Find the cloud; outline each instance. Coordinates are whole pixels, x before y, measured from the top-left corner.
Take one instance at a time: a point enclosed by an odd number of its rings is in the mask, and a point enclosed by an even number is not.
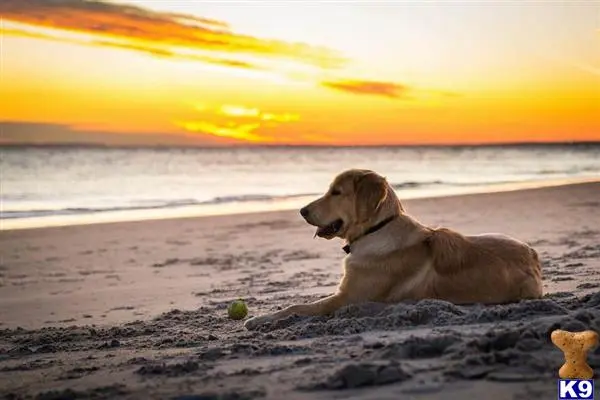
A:
[[[198,51],[207,51],[293,60],[302,63],[327,68],[340,66],[345,61],[334,51],[326,48],[312,46],[307,44],[265,39],[233,32],[225,22],[205,18],[187,14],[162,12],[131,5],[88,0],[1,0],[0,5],[0,17],[6,20],[35,26],[91,35],[107,39],[124,41],[128,44],[132,42],[145,48],[149,47],[167,49],[178,47]]]
[[[236,105],[223,105],[219,108],[218,113],[229,116],[234,117],[250,117],[254,118],[259,117],[261,113],[258,108],[249,108],[244,106]]]
[[[222,58],[190,54],[180,54],[164,48],[158,47],[148,46],[140,44],[98,40],[89,41],[55,36],[39,32],[35,32],[19,29],[0,27],[0,33],[3,35],[55,41],[81,45],[92,45],[136,51],[160,58],[165,58],[175,60],[186,60],[195,61],[227,67],[260,70],[263,68],[248,62],[237,60]]]
[[[314,70],[305,75],[286,70],[291,66],[286,62],[280,63],[279,68],[269,64],[269,60],[290,61],[308,68],[335,69],[342,68],[348,61],[335,51],[327,48],[312,46],[308,44],[266,39],[235,32],[226,22],[188,14],[159,11],[129,4],[94,0],[0,0],[0,18],[35,30],[15,29],[3,22],[1,29],[1,34],[59,41],[88,46],[112,47],[145,54],[162,59],[189,61],[229,68],[231,72],[238,72],[248,76],[288,83],[316,84],[327,89],[357,95],[365,95],[408,100],[416,91],[400,83],[373,80],[332,78],[318,83]]]
[[[133,132],[129,133],[119,132],[119,133],[96,129],[83,129],[72,125],[51,123],[15,121],[0,121],[0,145],[87,145],[116,146],[218,146],[228,144],[239,144],[240,142],[230,139],[222,138],[204,132],[170,133],[165,132],[149,133]]]
[[[281,123],[299,121],[299,115],[291,113],[285,113],[279,114],[264,112],[256,108],[249,108],[239,105],[222,105],[217,111],[218,114],[230,117],[239,118],[249,118],[261,121],[271,121],[275,123]]]
[[[190,54],[180,54],[172,51],[157,47],[151,47],[142,45],[104,41],[94,41],[93,43],[100,46],[118,48],[146,53],[154,56],[178,60],[186,60],[203,62],[204,63],[236,68],[253,69],[259,70],[263,68],[248,62],[230,59]]]
[[[37,32],[34,32],[18,29],[7,28],[3,26],[0,26],[0,33],[4,36],[12,36],[30,38],[38,39],[53,40],[57,40],[59,39],[52,36]],[[64,39],[69,41],[69,39]]]
[[[327,81],[321,82],[321,86],[332,89],[349,93],[360,95],[367,95],[380,96],[390,98],[399,98],[406,97],[409,90],[407,86],[397,83],[380,81],[360,80],[340,80],[338,81]]]
[[[279,114],[270,112],[265,112],[255,107],[248,107],[241,105],[233,105],[228,104],[212,108],[205,105],[198,105],[194,108],[200,113],[199,118],[194,120],[174,121],[175,125],[189,132],[201,132],[218,137],[243,141],[250,143],[277,143],[279,140],[276,136],[260,133],[265,130],[272,130],[283,124],[287,124],[300,120],[299,115],[291,113],[283,113]]]
[[[211,147],[230,146],[298,144],[323,144],[330,145],[335,144],[335,139],[322,133],[300,132],[293,131],[287,134],[276,127],[277,133],[270,134],[256,133],[257,127],[250,123],[233,129],[209,123],[190,124],[184,132],[167,133],[114,132],[96,128],[85,129],[81,127],[67,124],[0,120],[0,145],[57,145],[78,146],[83,145],[120,147],[159,146]]]
[[[248,142],[268,142],[272,138],[253,133],[260,127],[260,123],[240,124],[230,124],[233,126],[224,126],[204,121],[186,121],[184,122],[177,122],[176,125],[190,132],[201,132],[210,134],[218,137],[245,141]]]

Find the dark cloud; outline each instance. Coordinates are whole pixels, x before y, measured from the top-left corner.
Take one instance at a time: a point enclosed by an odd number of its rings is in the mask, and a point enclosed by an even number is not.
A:
[[[398,83],[379,81],[357,80],[341,80],[337,81],[329,81],[321,82],[321,85],[328,88],[359,95],[367,95],[380,96],[390,98],[399,98],[406,97],[409,90],[407,86]]]
[[[114,146],[210,146],[241,143],[228,138],[221,138],[201,132],[189,133],[117,133],[102,131],[79,130],[67,124],[41,123],[16,121],[0,121],[0,130],[2,134],[0,138],[0,145],[91,145]]]

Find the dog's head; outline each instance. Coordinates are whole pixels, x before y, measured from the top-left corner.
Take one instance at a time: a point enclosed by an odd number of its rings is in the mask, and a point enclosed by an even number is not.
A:
[[[358,236],[375,224],[390,216],[400,214],[402,207],[394,191],[383,177],[370,170],[351,169],[341,173],[331,183],[328,191],[321,197],[301,209],[300,213],[308,223],[317,227],[316,235],[328,239],[338,237],[350,240]]]

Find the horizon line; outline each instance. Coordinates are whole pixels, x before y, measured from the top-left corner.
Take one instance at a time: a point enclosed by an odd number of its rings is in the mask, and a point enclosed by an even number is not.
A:
[[[350,149],[354,148],[359,149],[404,148],[462,148],[485,147],[519,147],[550,146],[548,147],[571,145],[579,146],[584,145],[600,145],[600,139],[598,140],[593,140],[549,141],[533,141],[517,142],[513,141],[489,143],[436,143],[392,144],[378,144],[370,145],[366,144],[348,145],[322,144],[249,144],[245,143],[239,144],[218,144],[212,145],[200,144],[196,145],[190,144],[183,145],[167,144],[110,144],[75,142],[53,143],[0,143],[0,149],[7,148],[84,148],[111,149],[229,149],[233,148],[254,149],[263,149],[267,148],[276,149],[287,149],[291,148],[298,149]]]

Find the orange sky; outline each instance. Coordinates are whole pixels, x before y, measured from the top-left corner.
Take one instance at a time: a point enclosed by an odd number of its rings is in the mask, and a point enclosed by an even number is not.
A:
[[[3,0],[0,4],[2,23],[0,114],[1,142],[83,142],[113,144],[296,144],[351,145],[525,142],[535,141],[600,140],[600,3],[593,1],[527,1],[421,2],[328,3],[308,2],[202,2],[170,0],[107,1],[61,0]]]

